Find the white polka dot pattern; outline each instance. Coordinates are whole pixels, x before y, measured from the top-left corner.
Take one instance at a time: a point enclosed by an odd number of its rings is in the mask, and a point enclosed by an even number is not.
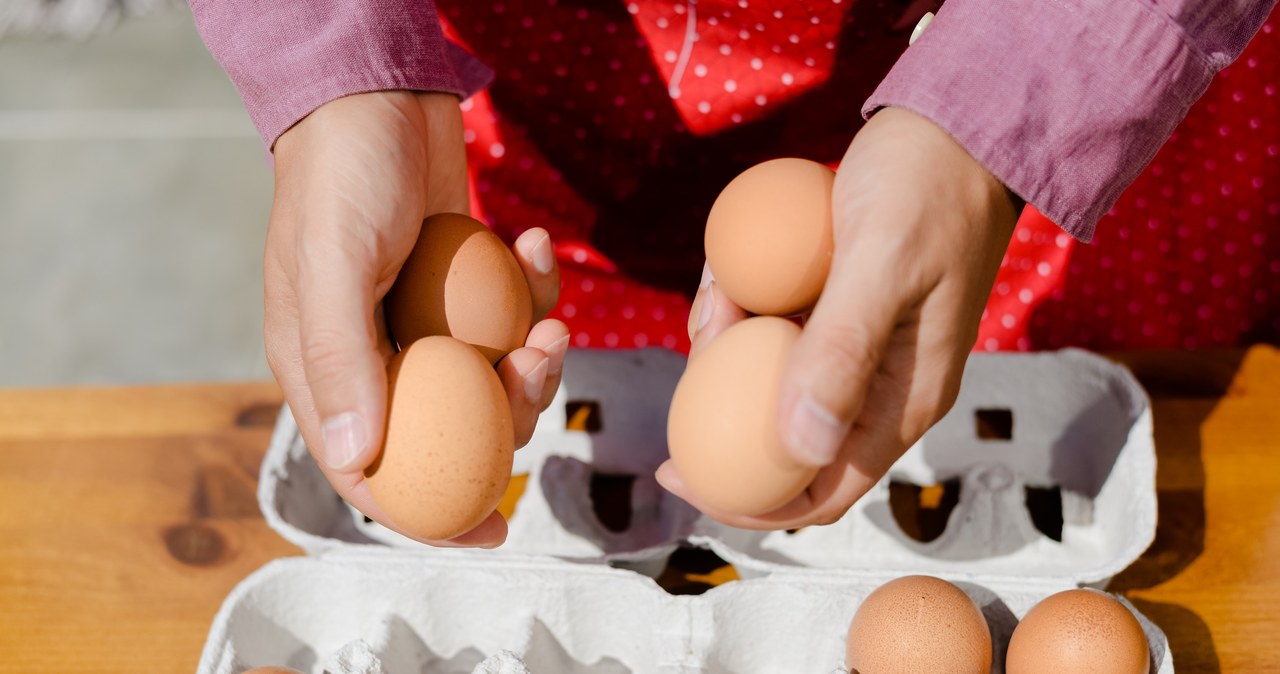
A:
[[[494,89],[463,103],[473,209],[508,241],[534,224],[552,230],[562,268],[562,300],[554,315],[570,323],[576,346],[614,348],[657,346],[686,350],[688,296],[671,288],[693,289],[706,205],[733,172],[766,157],[795,155],[836,160],[854,129],[849,121],[839,134],[816,135],[805,125],[737,137],[729,159],[716,134],[751,133],[805,102],[798,123],[839,117],[842,104],[853,121],[861,99],[842,83],[840,101],[829,93],[850,50],[864,49],[851,64],[870,91],[924,10],[898,17],[885,1],[796,3],[779,0],[645,0],[572,4],[546,0],[506,0],[490,4],[440,0],[449,35],[477,52],[499,72]],[[1097,349],[1152,347],[1192,348],[1280,338],[1280,58],[1280,37],[1273,17],[1238,61],[1218,78],[1155,160],[1100,224],[1094,244],[1080,245],[1030,208],[1015,230],[981,323],[976,349],[1023,350],[1077,345]],[[672,178],[674,191],[649,199],[703,205],[656,215],[669,221],[630,220],[626,196],[667,172],[712,177],[697,183]],[[637,259],[660,259],[665,251],[672,260],[671,283],[632,274]],[[623,248],[593,245],[618,227],[655,228]],[[664,155],[672,147],[696,148],[682,154]],[[850,18],[856,3],[860,25]]]

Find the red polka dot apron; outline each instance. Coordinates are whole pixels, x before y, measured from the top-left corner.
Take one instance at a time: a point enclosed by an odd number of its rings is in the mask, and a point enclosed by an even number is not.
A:
[[[534,225],[550,230],[562,268],[563,294],[553,315],[569,324],[577,347],[662,347],[686,351],[688,306],[703,264],[702,229],[713,199],[731,178],[754,163],[781,156],[800,156],[835,166],[861,122],[858,109],[904,48],[911,29],[933,1],[823,0],[809,3],[759,0],[636,1],[511,0],[487,1],[438,0],[448,34],[493,67],[499,76],[490,88],[463,105],[474,212],[508,240]],[[976,349],[1025,350],[1077,345],[1088,348],[1199,347],[1274,340],[1280,337],[1280,36],[1274,15],[1240,59],[1217,79],[1155,160],[1100,224],[1094,243],[1080,245],[1030,208],[1020,220],[983,317]]]

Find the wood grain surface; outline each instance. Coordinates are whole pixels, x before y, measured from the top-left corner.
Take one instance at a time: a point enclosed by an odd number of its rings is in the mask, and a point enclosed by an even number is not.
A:
[[[264,524],[256,500],[257,473],[282,398],[274,384],[225,385],[0,392],[0,672],[162,673],[194,671],[209,626],[224,597],[242,578],[274,557],[300,553]]]
[[[256,501],[256,475],[281,398],[274,383],[248,383],[127,388],[0,391],[0,672],[125,673],[193,672],[212,619],[231,587],[272,558],[301,553],[265,526]],[[1142,558],[1115,580],[1111,589],[1122,592],[1168,633],[1178,673],[1280,672],[1280,349],[1258,346],[1248,351],[1115,354],[1116,359],[1130,366],[1152,393],[1156,426],[1160,523],[1155,543]],[[695,591],[736,577],[705,559],[685,554],[676,557],[690,566],[682,573],[667,573],[664,585],[677,592]]]

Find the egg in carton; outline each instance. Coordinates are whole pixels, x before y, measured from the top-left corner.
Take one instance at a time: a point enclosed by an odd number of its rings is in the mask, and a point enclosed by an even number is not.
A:
[[[256,572],[233,591],[216,617],[198,672],[202,674],[237,674],[257,665],[290,666],[308,674],[397,674],[415,672],[438,674],[765,674],[845,674],[846,633],[854,612],[871,591],[897,574],[885,571],[848,575],[794,575],[791,571],[720,585],[699,596],[672,596],[644,575],[600,564],[579,565],[547,557],[519,555],[496,556],[458,550],[426,555],[400,548],[347,548],[318,557],[277,560]],[[984,611],[996,650],[994,673],[1002,674],[1003,650],[1018,618],[1054,587],[997,578],[986,584],[950,577]],[[1164,637],[1154,625],[1134,610],[1148,638],[1152,673],[1169,674],[1173,669]]]
[[[642,654],[612,646],[622,672],[838,672],[847,624],[862,597],[891,577],[923,572],[958,581],[986,612],[999,656],[1018,617],[1037,601],[1055,592],[1084,584],[1100,585],[1139,556],[1154,534],[1154,452],[1147,399],[1127,371],[1083,351],[1030,355],[973,355],[956,408],[897,463],[883,482],[838,523],[792,533],[739,531],[702,518],[652,483],[652,471],[665,457],[665,406],[683,368],[683,359],[666,351],[571,351],[561,392],[528,447],[518,452],[515,473],[528,472],[528,486],[512,518],[509,542],[496,552],[427,549],[352,515],[314,467],[286,411],[264,464],[259,494],[267,519],[287,538],[321,558],[285,561],[305,576],[327,569],[353,578],[309,578],[293,589],[278,589],[286,574],[268,565],[229,597],[209,637],[201,672],[229,672],[252,663],[308,662],[276,648],[272,658],[246,657],[242,641],[259,633],[244,624],[265,621],[296,635],[302,623],[323,622],[327,606],[333,615],[327,639],[308,638],[298,652],[332,660],[308,665],[334,671],[377,671],[334,668],[342,662],[384,662],[402,652],[379,625],[397,615],[388,604],[409,599],[428,613],[397,623],[420,641],[437,642],[441,613],[455,611],[483,633],[491,623],[485,598],[439,597],[434,585],[467,585],[448,576],[459,569],[497,566],[516,586],[545,588],[536,599],[514,594],[498,604],[562,618],[531,618],[496,641],[477,640],[471,647],[484,658],[439,671],[614,671],[574,645],[580,640],[635,640],[659,627],[666,636]],[[746,578],[695,597],[669,597],[647,578],[607,566],[607,562],[657,575],[671,550],[683,540],[715,550]],[[890,483],[932,484],[949,479],[960,483],[959,497],[941,536],[925,543],[907,535],[891,513]],[[592,472],[634,474],[632,527],[613,532],[594,518],[588,488]],[[1045,534],[1031,522],[1025,506],[1027,487],[1061,495],[1061,541]],[[635,629],[592,612],[600,600],[616,608],[661,605]],[[331,604],[332,587],[357,581],[361,573],[384,579],[390,588]],[[1152,671],[1173,671],[1164,635],[1138,613],[1151,644]],[[568,419],[585,404],[593,406],[601,422],[595,432],[566,429]],[[547,662],[535,636],[540,628],[561,646],[554,664]],[[762,643],[784,652],[822,654],[818,659],[769,657]],[[415,645],[405,656],[418,663],[430,655]],[[351,609],[358,609],[381,618],[353,622]],[[647,588],[644,597],[621,591],[638,583]]]

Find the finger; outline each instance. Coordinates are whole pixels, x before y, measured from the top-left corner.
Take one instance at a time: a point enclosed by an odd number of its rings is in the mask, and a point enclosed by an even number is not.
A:
[[[323,474],[342,498],[370,518],[402,534],[374,501],[365,486],[361,472],[337,472],[331,469],[322,458],[320,450],[322,443],[321,425],[306,377],[302,356],[297,299],[284,266],[273,254],[276,230],[272,230],[265,259],[265,299],[264,334],[268,363],[280,386],[305,443]]]
[[[540,321],[553,309],[558,299],[560,283],[559,267],[556,261],[549,233],[545,229],[535,227],[524,232],[517,239],[514,246],[516,257],[526,277],[531,293],[534,322]]]
[[[704,262],[701,278],[698,288],[691,304],[687,325],[688,336],[692,342],[698,331],[705,325],[706,321],[702,311],[703,307],[702,300],[710,283],[714,278],[708,264]]]
[[[460,547],[470,547],[493,548],[502,544],[505,540],[507,533],[506,521],[496,510],[473,529],[449,540],[441,540],[425,539],[411,534],[398,527],[392,518],[376,503],[368,489],[367,482],[362,481],[349,491],[345,498],[354,507],[364,515],[384,527],[410,539],[435,547],[455,548]]]
[[[319,425],[317,458],[335,474],[350,476],[342,480],[353,487],[362,471],[373,459],[382,442],[386,412],[387,386],[384,357],[379,349],[379,331],[375,321],[375,267],[371,259],[370,248],[352,228],[310,226],[298,241],[299,253],[296,290],[298,301],[300,352],[306,381]]]
[[[391,341],[384,309],[384,303],[378,302],[375,309],[374,323],[377,334],[376,340],[378,351],[382,358],[384,365],[390,362],[396,351],[395,345]]]
[[[840,519],[855,502],[876,484],[877,478],[866,474],[850,463],[841,463],[822,470],[809,487],[789,503],[772,512],[757,516],[745,516],[721,511],[700,500],[689,489],[677,472],[673,463],[669,460],[659,467],[654,476],[662,486],[708,516],[722,523],[736,528],[756,530],[778,530],[830,524]]]
[[[426,128],[426,164],[424,190],[427,197],[423,214],[430,215],[443,212],[470,214],[469,192],[464,131],[459,99],[454,94],[435,92],[419,92],[416,97],[423,111]]]
[[[507,522],[500,513],[495,511],[475,528],[463,534],[448,541],[429,543],[438,547],[468,547],[495,548],[505,542],[508,532]]]
[[[691,308],[691,316],[698,316],[688,358],[692,359],[718,335],[729,327],[747,318],[750,314],[729,299],[712,278],[707,287],[700,291],[694,307]]]
[[[550,364],[550,358],[540,349],[529,347],[523,347],[508,354],[497,366],[497,371],[508,397],[511,408],[516,446],[520,447],[526,444],[532,435],[540,408],[544,388]]]
[[[895,288],[886,288],[884,280],[896,278],[895,270],[885,268],[883,254],[861,255],[869,246],[860,241],[861,247],[838,251],[823,293],[791,353],[781,382],[778,424],[780,436],[791,458],[802,465],[825,466],[833,461],[863,406],[869,385],[879,368],[888,342],[902,311],[903,302]]]
[[[536,348],[544,352],[549,358],[548,370],[541,397],[537,408],[539,412],[546,410],[553,400],[561,380],[563,367],[568,349],[570,336],[567,326],[561,321],[554,319],[543,319],[532,328],[526,341],[526,346]]]
[[[896,460],[945,414],[955,400],[966,351],[955,328],[954,305],[944,293],[933,292],[918,312],[912,312],[900,322],[891,339],[878,369],[869,382],[867,395],[859,416],[844,439],[837,460],[822,470],[801,496],[776,511],[753,518],[730,517],[733,526],[755,529],[772,529],[825,524],[836,521],[884,475]]]

